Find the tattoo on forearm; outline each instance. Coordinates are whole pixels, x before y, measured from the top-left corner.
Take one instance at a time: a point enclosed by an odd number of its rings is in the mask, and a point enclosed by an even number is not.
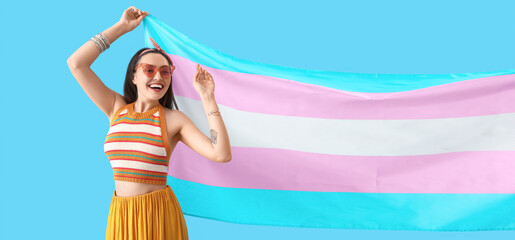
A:
[[[218,143],[217,142],[217,134],[218,134],[214,129],[210,129],[211,138],[211,142],[214,144]]]

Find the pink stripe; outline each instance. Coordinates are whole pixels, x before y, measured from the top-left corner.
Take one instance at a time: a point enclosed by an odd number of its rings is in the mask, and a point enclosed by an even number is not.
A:
[[[218,103],[242,111],[280,115],[338,119],[412,119],[445,118],[475,116],[515,112],[515,81],[515,74],[481,78],[452,83],[403,92],[383,93],[364,93],[344,91],[280,78],[259,75],[233,72],[202,66],[212,75],[216,83],[215,97]],[[178,80],[172,82],[174,94],[201,101],[200,97],[188,80],[196,74],[196,63],[176,55],[169,55],[178,67],[173,73],[173,77]]]
[[[232,147],[232,161],[222,164],[213,162],[201,156],[183,144],[178,143],[172,155],[168,174],[177,178],[203,184],[222,187],[306,191],[339,192],[401,193],[515,193],[515,179],[514,175],[515,163],[515,151],[496,151],[461,152],[427,155],[401,156],[352,156],[319,154],[277,149],[236,147]]]

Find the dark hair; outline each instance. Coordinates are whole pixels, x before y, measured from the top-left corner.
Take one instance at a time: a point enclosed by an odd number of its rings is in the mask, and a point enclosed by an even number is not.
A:
[[[151,48],[143,48],[136,52],[136,53],[131,59],[128,65],[127,71],[124,84],[124,97],[127,104],[135,102],[138,96],[136,84],[135,86],[132,81],[134,77],[135,69],[141,58],[143,56],[150,53],[156,53],[160,54],[165,57],[171,67],[173,65],[168,58],[164,53],[156,49],[152,49],[151,51],[146,52],[140,56],[139,56],[141,52]],[[159,100],[162,106],[167,108],[172,109],[172,103],[177,110],[179,110],[173,92],[172,88],[172,84],[173,78],[172,78],[168,89],[164,96]]]

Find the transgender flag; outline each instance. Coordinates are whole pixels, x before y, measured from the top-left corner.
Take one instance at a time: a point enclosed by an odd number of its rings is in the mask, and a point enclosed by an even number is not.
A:
[[[352,229],[454,231],[489,230],[515,230],[515,69],[492,72],[452,74],[375,74],[334,72],[295,68],[265,64],[237,58],[198,43],[150,15],[143,20],[146,47],[153,47],[148,37],[153,38],[169,55],[177,67],[173,74],[173,90],[180,110],[187,114],[201,131],[209,137],[209,127],[202,103],[192,84],[198,62],[211,73],[215,81],[215,96],[228,131],[232,149],[232,162],[214,163],[179,142],[171,156],[168,183],[176,193],[184,214],[234,223],[297,227]]]

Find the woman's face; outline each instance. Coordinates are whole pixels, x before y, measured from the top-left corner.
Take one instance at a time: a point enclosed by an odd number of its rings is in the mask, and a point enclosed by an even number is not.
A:
[[[134,74],[133,84],[136,84],[138,93],[138,98],[143,98],[139,100],[148,100],[152,101],[155,100],[157,101],[163,97],[168,89],[171,83],[171,77],[165,78],[162,77],[160,71],[157,71],[154,77],[150,77],[144,74],[143,68],[139,66]],[[149,53],[140,58],[139,64],[144,63],[153,65],[160,68],[164,65],[169,66],[168,62],[165,57],[157,53]],[[163,88],[159,91],[154,90],[149,86],[154,83],[162,84]]]

